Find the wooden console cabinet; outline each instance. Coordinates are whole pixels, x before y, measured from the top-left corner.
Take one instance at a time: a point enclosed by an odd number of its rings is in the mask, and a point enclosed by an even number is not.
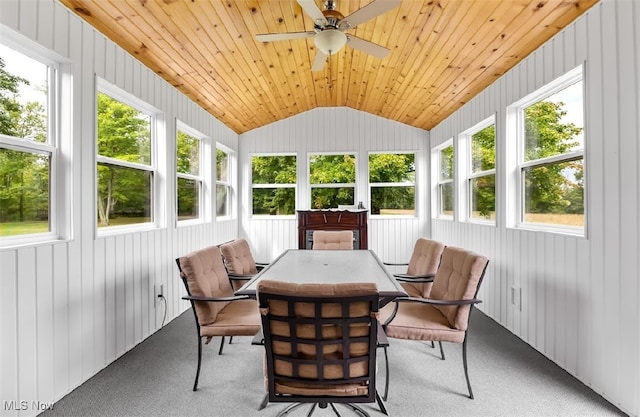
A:
[[[298,223],[298,229],[299,249],[311,249],[312,238],[314,230],[332,230],[336,231],[345,230],[352,230],[354,233],[354,249],[368,249],[368,236],[367,232],[368,218],[368,210],[300,210],[297,211]]]

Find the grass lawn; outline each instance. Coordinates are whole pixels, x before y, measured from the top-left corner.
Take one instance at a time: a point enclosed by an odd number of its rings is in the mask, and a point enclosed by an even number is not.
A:
[[[0,222],[0,236],[12,236],[25,234],[40,233],[45,233],[49,231],[48,221],[30,221],[28,222]]]

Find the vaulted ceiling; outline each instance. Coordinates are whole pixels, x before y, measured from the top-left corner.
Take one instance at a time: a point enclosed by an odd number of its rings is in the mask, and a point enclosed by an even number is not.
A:
[[[242,133],[317,107],[346,106],[420,128],[429,130],[464,104],[589,8],[599,0],[403,0],[399,6],[346,32],[392,50],[386,58],[379,59],[347,45],[331,56],[322,71],[310,71],[317,50],[312,38],[267,42],[256,41],[255,34],[314,31],[314,22],[296,0],[59,0],[65,5],[236,132]],[[371,0],[337,0],[337,10],[346,16],[368,4]],[[319,9],[325,8],[321,0],[315,0]]]

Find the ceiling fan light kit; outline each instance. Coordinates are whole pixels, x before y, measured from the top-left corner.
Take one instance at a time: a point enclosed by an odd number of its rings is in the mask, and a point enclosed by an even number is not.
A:
[[[387,56],[390,50],[378,44],[344,33],[349,29],[354,28],[358,25],[372,19],[400,5],[401,0],[374,0],[346,17],[336,10],[337,4],[336,0],[324,0],[325,10],[320,10],[314,0],[296,0],[308,16],[312,18],[314,23],[314,31],[261,34],[256,35],[256,39],[264,42],[308,38],[312,37],[317,50],[315,59],[311,67],[312,71],[318,71],[323,69],[327,56],[334,54],[347,44],[351,47],[382,59]]]

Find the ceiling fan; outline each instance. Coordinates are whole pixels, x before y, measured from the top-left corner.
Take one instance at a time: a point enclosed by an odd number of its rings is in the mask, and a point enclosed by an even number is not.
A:
[[[322,70],[326,61],[327,56],[334,54],[340,50],[345,44],[379,58],[386,57],[390,50],[384,47],[345,32],[400,5],[401,0],[374,0],[346,17],[336,10],[337,0],[324,0],[325,10],[320,10],[314,0],[296,0],[302,8],[314,21],[314,31],[281,33],[261,34],[256,35],[256,39],[264,42],[308,38],[313,38],[317,51],[312,67],[312,71]]]

